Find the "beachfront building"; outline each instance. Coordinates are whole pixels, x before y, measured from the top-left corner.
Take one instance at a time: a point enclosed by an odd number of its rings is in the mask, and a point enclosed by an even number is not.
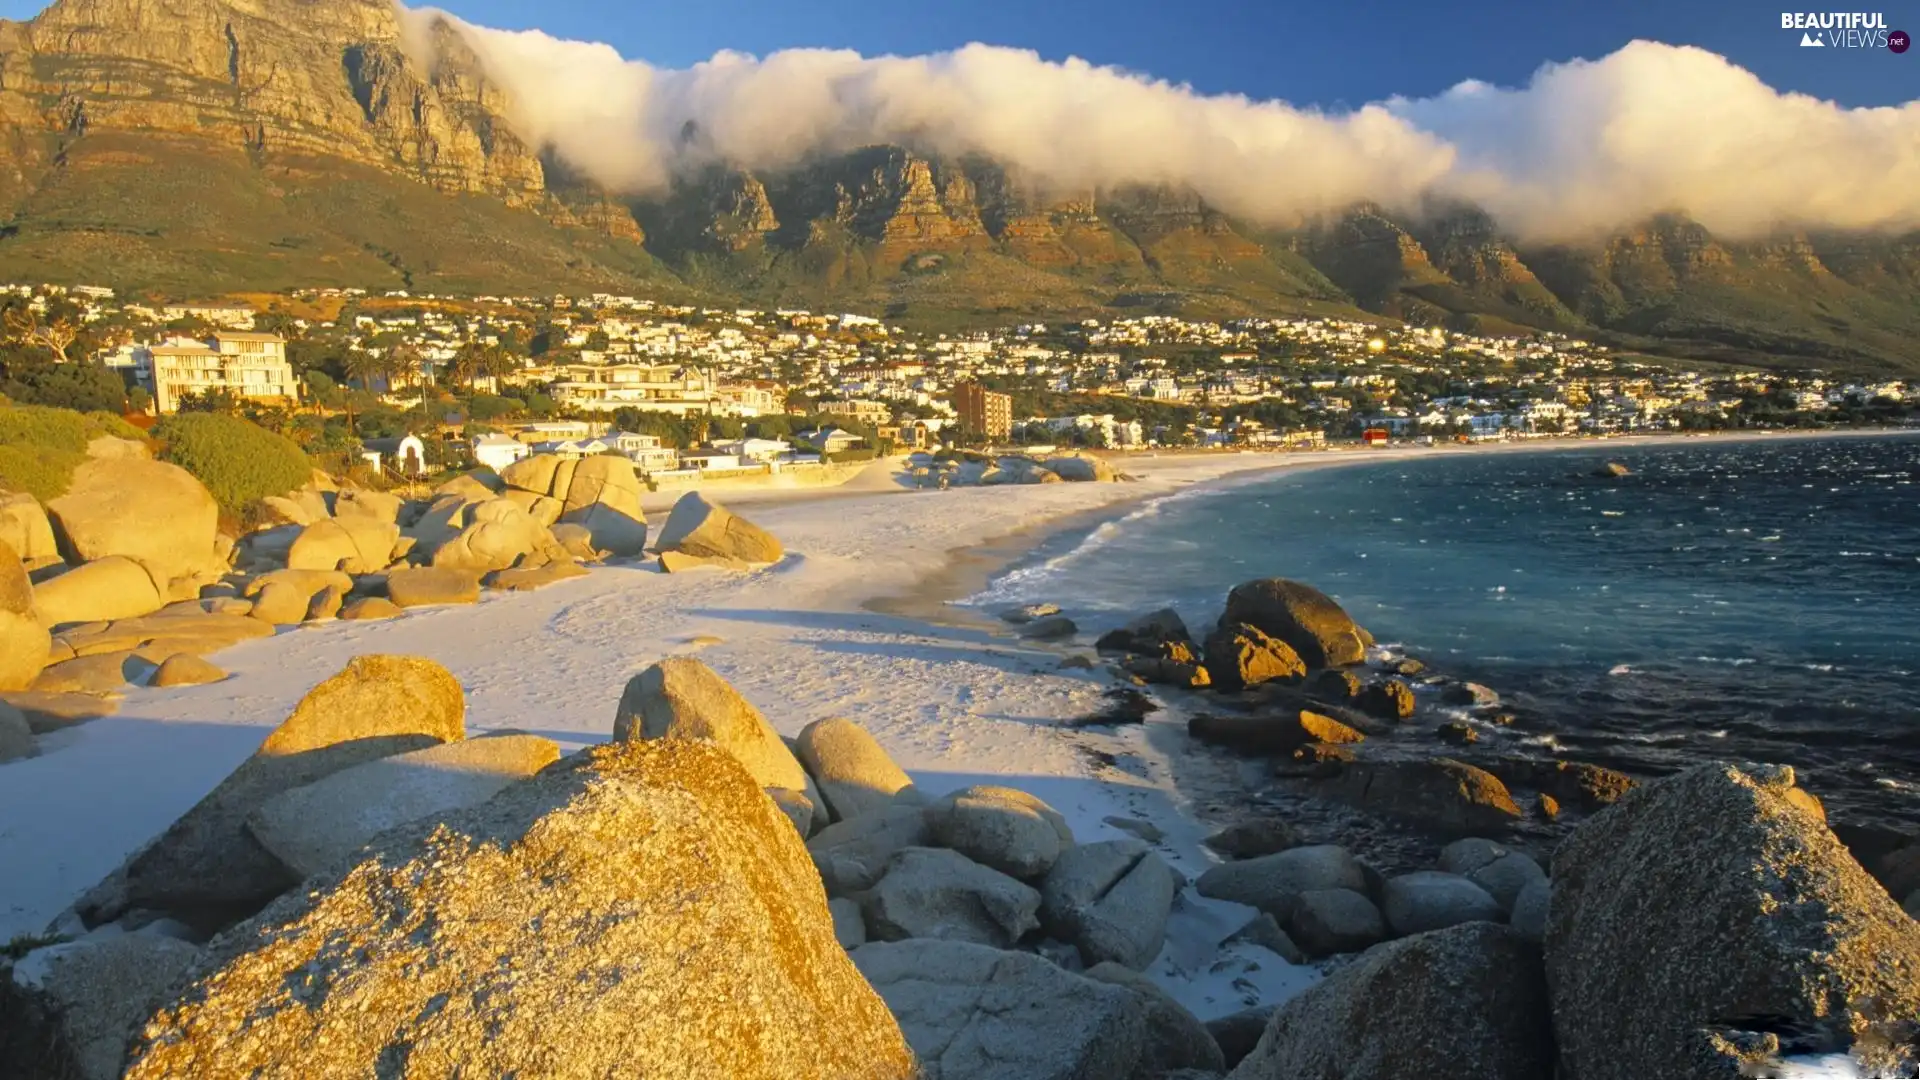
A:
[[[1012,400],[1009,395],[992,391],[975,382],[968,381],[955,384],[952,393],[952,404],[962,427],[991,439],[1005,438],[1012,431]]]
[[[714,449],[719,452],[732,455],[744,461],[752,463],[768,463],[778,460],[792,452],[793,446],[786,441],[754,438],[745,438],[713,444]]]
[[[628,457],[639,471],[646,473],[674,470],[678,464],[678,451],[672,447],[665,446],[658,436],[631,432],[613,431],[603,439],[614,449]]]
[[[177,411],[186,396],[221,392],[252,401],[296,403],[299,399],[297,379],[286,357],[286,340],[278,335],[222,331],[205,340],[175,338],[146,350],[156,409],[163,414]]]
[[[624,408],[682,416],[710,411],[714,402],[711,379],[693,367],[651,366],[632,364],[580,364],[557,365],[551,394],[560,405],[585,411],[610,412]]]
[[[584,440],[593,434],[593,427],[586,422],[569,420],[533,422],[517,425],[512,436],[519,441],[530,445],[545,442],[573,439]]]

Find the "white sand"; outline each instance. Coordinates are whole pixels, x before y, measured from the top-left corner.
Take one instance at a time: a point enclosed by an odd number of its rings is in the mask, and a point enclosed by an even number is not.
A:
[[[467,688],[469,730],[518,729],[551,737],[569,749],[606,739],[626,679],[666,655],[697,652],[789,734],[825,715],[846,716],[867,727],[930,794],[988,780],[1030,790],[1066,814],[1083,842],[1124,835],[1102,821],[1111,814],[1144,817],[1168,833],[1162,850],[1190,878],[1209,865],[1191,803],[1222,786],[1209,757],[1188,753],[1183,729],[1174,718],[1116,730],[1068,731],[1055,722],[1096,712],[1111,679],[1100,672],[1059,670],[1060,650],[1027,645],[1004,629],[940,626],[866,610],[868,601],[901,594],[952,565],[951,552],[1069,515],[1177,491],[1187,485],[1257,468],[1301,468],[1447,452],[1412,448],[1298,455],[1220,454],[1131,459],[1123,466],[1142,481],[905,492],[879,467],[840,490],[725,494],[783,540],[791,554],[774,569],[743,575],[709,572],[664,576],[650,566],[611,566],[532,594],[490,594],[476,607],[416,611],[394,622],[320,624],[241,645],[214,658],[233,675],[221,684],[169,690],[130,689],[120,713],[42,739],[42,757],[0,766],[0,940],[43,929],[72,900],[190,806],[249,755],[306,691],[360,653],[420,654],[446,665]],[[1283,998],[1316,977],[1252,947],[1215,948],[1253,912],[1200,898],[1189,888],[1177,908],[1168,947],[1152,971],[1204,1018]]]

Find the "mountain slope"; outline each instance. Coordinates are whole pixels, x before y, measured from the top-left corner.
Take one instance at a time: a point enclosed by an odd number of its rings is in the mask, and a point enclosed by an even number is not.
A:
[[[386,0],[61,0],[29,23],[0,22],[0,264],[12,280],[86,281],[172,297],[329,284],[450,292],[642,291],[655,295],[868,310],[924,326],[1160,312],[1210,318],[1307,314],[1396,318],[1484,333],[1560,330],[1674,355],[1879,371],[1920,371],[1920,237],[1789,235],[1754,243],[1727,243],[1677,214],[1580,246],[1517,246],[1478,208],[1450,204],[1407,215],[1368,204],[1282,229],[1237,221],[1188,192],[1166,188],[1052,190],[981,156],[947,159],[896,146],[872,146],[763,176],[718,166],[637,198],[607,193],[514,135],[508,99],[452,29],[431,24],[437,62],[423,69],[402,46],[403,28]]]

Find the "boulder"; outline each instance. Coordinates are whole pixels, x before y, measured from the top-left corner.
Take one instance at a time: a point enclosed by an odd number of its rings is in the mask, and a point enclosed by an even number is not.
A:
[[[254,595],[248,617],[271,627],[296,625],[304,621],[312,607],[313,596],[303,596],[292,584],[284,582],[272,582],[265,585]]]
[[[403,613],[402,609],[392,601],[384,597],[360,597],[349,601],[342,607],[338,617],[343,620],[356,621],[371,621],[395,618]]]
[[[550,532],[560,549],[577,560],[584,562],[599,562],[610,553],[595,546],[591,531],[584,525],[561,523],[551,527]]]
[[[235,932],[217,938],[173,1003],[157,1012],[131,1056],[127,1079],[435,1075],[579,1078],[630,1075],[909,1080],[914,1065],[898,1026],[834,939],[828,904],[792,830],[737,762],[717,748],[689,740],[609,743],[582,752],[474,808],[385,832],[355,859],[317,875]]]
[[[511,499],[497,498],[473,505],[469,512],[467,525],[458,535],[437,547],[432,556],[432,567],[463,571],[478,575],[513,567],[528,555],[554,553],[560,550],[549,531]]]
[[[1336,602],[1310,586],[1285,579],[1274,578],[1247,582],[1231,590],[1219,625],[1249,624],[1290,645],[1308,667],[1317,669],[1357,664],[1365,660],[1365,650],[1371,639]]]
[[[1323,786],[1327,794],[1356,807],[1443,833],[1470,834],[1504,830],[1524,815],[1500,780],[1482,769],[1449,758],[1435,759],[1351,763]]]
[[[563,502],[560,521],[587,527],[596,548],[620,557],[639,555],[646,546],[647,524],[640,502],[641,486],[630,459],[612,455],[597,455],[579,461],[572,471],[563,490],[557,484],[550,494]],[[774,558],[745,560],[770,562],[778,559],[777,543]]]
[[[1188,689],[1200,689],[1213,685],[1208,668],[1194,663],[1164,658],[1137,656],[1129,656],[1122,664],[1123,670],[1148,684],[1170,686]]]
[[[1546,937],[1546,965],[1563,1078],[1582,1080],[1670,1075],[1684,1061],[1691,1076],[1736,1076],[1756,1053],[1852,1054],[1861,1075],[1900,1075],[1916,1066],[1915,1018],[1920,1016],[1920,926],[1862,869],[1829,830],[1787,796],[1795,781],[1789,767],[1706,764],[1630,792],[1610,809],[1586,821],[1557,849]]]
[[[873,940],[892,941],[915,938],[963,941],[1007,949],[1040,924],[1036,916],[1041,903],[1041,893],[1027,885],[948,849],[906,848],[894,854],[881,878],[860,900],[867,930]]]
[[[38,752],[32,728],[24,714],[11,703],[0,701],[0,763],[36,756]]]
[[[126,690],[130,682],[147,673],[150,666],[136,659],[131,651],[94,654],[54,664],[43,670],[30,689],[36,692],[51,694],[74,693],[104,695],[119,694]]]
[[[1441,867],[1450,874],[1463,875],[1488,892],[1504,911],[1512,911],[1517,896],[1531,884],[1546,878],[1546,873],[1530,855],[1481,838],[1468,838],[1451,843],[1441,852]]]
[[[1542,878],[1527,885],[1518,895],[1513,903],[1509,921],[1510,926],[1529,940],[1538,943],[1544,942],[1552,893],[1551,880]]]
[[[400,538],[400,531],[397,524],[368,517],[351,517],[342,519],[323,519],[305,527],[290,547],[286,560],[288,569],[323,571],[341,570],[348,574],[363,574],[379,571],[389,564]]]
[[[806,791],[775,787],[763,788],[765,793],[791,822],[800,835],[804,838],[809,836],[815,827],[817,807],[813,799]],[[824,821],[826,815],[824,810],[818,810],[819,819]]]
[[[1176,1070],[1193,1069],[1217,1073],[1227,1068],[1221,1049],[1208,1029],[1197,1017],[1164,989],[1136,971],[1115,963],[1098,963],[1084,971],[1085,978],[1125,988],[1135,995],[1144,1015],[1144,1043],[1142,1055],[1133,1077],[1152,1080]]]
[[[227,677],[227,673],[211,663],[190,653],[176,653],[161,662],[149,682],[149,686],[156,688],[168,688],[209,684],[222,681]]]
[[[1203,842],[1210,849],[1230,859],[1244,859],[1272,854],[1304,845],[1305,841],[1296,828],[1282,818],[1263,816],[1243,820],[1218,831],[1206,838]]]
[[[1048,458],[1043,466],[1066,482],[1116,482],[1117,474],[1110,464],[1103,459],[1089,455],[1065,455]]]
[[[1233,1069],[1254,1050],[1277,1009],[1278,1005],[1259,1005],[1207,1021],[1205,1026],[1221,1050],[1226,1068]]]
[[[1074,837],[1064,818],[1038,798],[1012,788],[978,785],[955,791],[928,809],[927,820],[936,842],[1015,878],[1036,878],[1046,873],[1064,851],[1074,845]]]
[[[38,735],[60,730],[102,717],[116,714],[121,698],[81,694],[16,691],[0,693],[0,704],[8,705],[22,716],[33,734]]]
[[[169,600],[169,582],[152,568],[131,557],[115,555],[88,562],[39,583],[34,590],[34,604],[44,625],[49,627],[141,616],[160,610]]]
[[[44,1077],[65,1080],[118,1080],[131,1040],[173,982],[185,974],[201,953],[197,946],[155,933],[100,934],[36,949],[10,965],[0,961],[0,1075],[25,1080]]]
[[[472,604],[477,603],[479,596],[478,575],[465,570],[434,566],[395,569],[388,574],[387,581],[389,600],[402,609],[424,606]]]
[[[1274,681],[1294,683],[1304,679],[1307,669],[1300,656],[1291,646],[1252,625],[1237,623],[1219,626],[1209,635],[1205,645],[1206,667],[1213,683],[1223,689],[1240,689]]]
[[[589,571],[569,558],[550,562],[538,567],[501,570],[487,575],[482,581],[488,588],[505,591],[532,591],[565,581],[589,575]]]
[[[296,881],[244,828],[246,818],[271,797],[372,760],[464,737],[464,699],[459,683],[448,671],[431,661],[399,656],[363,656],[354,658],[343,671],[313,688],[252,755],[149,845],[133,855],[111,885],[82,900],[80,913],[94,926],[133,906],[193,916],[185,921],[223,923],[248,914]]]
[[[869,889],[879,880],[896,853],[906,848],[927,846],[933,842],[924,810],[917,806],[897,804],[879,812],[832,824],[818,831],[807,842],[808,851],[829,895],[839,897]]]
[[[1195,886],[1201,895],[1248,905],[1274,916],[1284,924],[1290,920],[1301,893],[1340,888],[1364,893],[1368,879],[1360,863],[1345,849],[1335,845],[1311,845],[1212,867],[1200,876]]]
[[[689,491],[675,504],[656,543],[657,551],[664,552],[673,551],[696,556],[732,559],[751,564],[766,564],[776,562],[784,555],[781,545],[771,534],[706,499],[697,491]]]
[[[1300,894],[1295,904],[1289,926],[1291,939],[1310,957],[1362,951],[1388,938],[1387,928],[1380,911],[1364,893],[1350,889],[1308,890]]]
[[[1025,624],[1044,617],[1060,614],[1062,609],[1056,604],[1048,603],[1036,603],[1001,612],[999,616],[1005,622],[1017,625]]]
[[[1411,687],[1405,681],[1395,678],[1390,678],[1367,687],[1358,698],[1358,706],[1368,714],[1388,720],[1404,720],[1412,717],[1417,706]]]
[[[337,519],[345,520],[363,518],[382,523],[398,525],[406,504],[405,499],[393,493],[362,490],[351,490],[339,492],[334,501],[333,512]]]
[[[813,780],[835,820],[845,820],[886,809],[904,792],[912,791],[912,781],[865,729],[848,719],[832,718],[815,722],[802,729],[794,744],[794,753]]]
[[[915,940],[894,943],[872,942],[851,953],[855,965],[885,1001],[918,1058],[922,1080],[1120,1080],[1131,1075],[1143,1053],[1144,1014],[1136,992],[1068,972],[1038,956],[958,942]]]
[[[43,507],[30,495],[20,492],[0,491],[0,543],[11,549],[31,569],[62,562],[50,522]]]
[[[490,469],[482,467],[455,477],[437,486],[433,491],[434,498],[457,497],[469,502],[480,502],[490,499],[504,490],[507,484],[501,476]]]
[[[1041,923],[1050,935],[1076,945],[1086,965],[1113,963],[1138,971],[1152,963],[1164,945],[1167,923],[1176,892],[1174,871],[1142,841],[1132,837],[1071,847],[1056,861],[1041,884]]]
[[[1487,686],[1471,682],[1461,682],[1447,687],[1443,695],[1443,699],[1447,704],[1485,710],[1499,707],[1501,701],[1499,694]]]
[[[1334,745],[1360,743],[1366,738],[1361,732],[1328,716],[1306,709],[1286,708],[1275,712],[1251,716],[1197,713],[1188,721],[1189,736],[1205,743],[1227,747],[1242,753],[1272,756],[1286,755],[1307,744]]]
[[[1450,873],[1431,871],[1418,871],[1387,879],[1381,891],[1382,911],[1388,925],[1397,937],[1441,929],[1471,921],[1504,922],[1505,913],[1495,898],[1479,885],[1465,877]]]
[[[829,900],[828,904],[836,940],[844,949],[852,950],[866,943],[867,939],[863,916],[859,902],[846,897],[837,897]]]
[[[375,760],[336,772],[313,783],[281,792],[263,801],[246,818],[247,831],[298,878],[304,878],[348,856],[387,829],[412,822],[436,818],[486,801],[509,785],[534,775],[559,758],[558,746],[548,739],[524,734],[505,734],[450,742]]]
[[[130,458],[88,460],[75,471],[66,492],[46,505],[62,547],[71,562],[90,562],[118,555],[135,559],[149,566],[164,595],[166,582],[212,570],[219,511],[214,499],[191,473],[173,464]]]
[[[564,501],[545,495],[510,487],[498,497],[511,501],[522,509],[541,526],[550,529],[558,523],[564,506]]]
[[[1132,620],[1124,626],[1108,632],[1097,640],[1095,646],[1098,651],[1128,653],[1144,656],[1173,658],[1165,650],[1170,644],[1191,647],[1193,639],[1181,616],[1171,608],[1163,608]],[[1050,605],[1051,610],[1028,615],[1025,608],[1019,614],[1026,616],[1016,620],[1003,615],[1008,621],[1029,622],[1036,618],[1059,613],[1059,607]],[[1194,657],[1190,652],[1184,659],[1191,661]]]
[[[615,740],[704,739],[713,741],[736,758],[762,787],[806,792],[817,807],[809,777],[779,735],[754,706],[702,662],[689,657],[671,657],[649,667],[628,681],[618,704],[612,732]]]
[[[54,643],[80,657],[106,652],[139,651],[144,655],[164,657],[173,653],[203,654],[223,650],[244,641],[273,636],[273,629],[250,617],[190,610],[175,614],[163,611],[152,615],[70,628],[55,636]],[[250,612],[253,604],[243,601]]]
[[[1888,853],[1872,863],[1872,872],[1892,896],[1903,897],[1916,890],[1920,890],[1920,845],[1912,845]]]
[[[1360,677],[1351,671],[1340,669],[1328,669],[1320,672],[1312,681],[1310,691],[1313,695],[1330,703],[1342,705],[1357,703],[1365,691],[1365,686]]]
[[[35,590],[17,551],[0,538],[0,691],[25,690],[34,683],[49,660],[52,641],[36,605]]]
[[[1072,620],[1064,616],[1055,615],[1033,620],[1022,627],[1019,632],[1020,637],[1031,640],[1060,640],[1072,637],[1078,633],[1078,628]]]
[[[1235,942],[1243,942],[1267,949],[1291,964],[1302,964],[1306,962],[1306,956],[1273,916],[1263,912],[1250,921],[1227,940]]]
[[[670,574],[687,573],[703,570],[719,570],[746,571],[754,569],[753,565],[734,558],[692,555],[676,551],[666,551],[658,555],[658,565],[662,571]]]
[[[570,459],[554,454],[533,454],[511,463],[499,472],[499,477],[508,489],[514,489],[544,496],[552,494],[556,475],[562,465],[571,463]]]
[[[1381,945],[1285,1003],[1274,1013],[1256,1048],[1234,1069],[1231,1080],[1407,1080],[1418,1077],[1470,1077],[1476,1080],[1540,1080],[1554,1074],[1554,1047],[1537,949],[1507,928],[1489,923],[1470,923]],[[1641,1078],[1678,1076],[1671,1059],[1664,1069],[1640,1074]]]

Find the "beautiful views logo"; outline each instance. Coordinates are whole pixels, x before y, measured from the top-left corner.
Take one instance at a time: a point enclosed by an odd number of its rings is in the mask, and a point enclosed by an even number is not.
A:
[[[1904,53],[1910,47],[1911,38],[1904,30],[1890,30],[1882,12],[1787,12],[1781,14],[1781,28],[1801,31],[1801,47],[1813,48],[1886,49],[1895,53]]]

